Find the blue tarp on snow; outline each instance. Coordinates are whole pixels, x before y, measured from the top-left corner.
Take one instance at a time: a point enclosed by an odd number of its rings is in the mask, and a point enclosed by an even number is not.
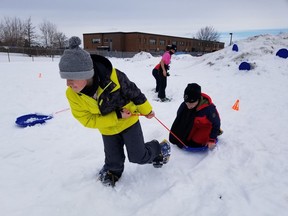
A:
[[[250,70],[251,69],[251,65],[247,62],[242,62],[239,66],[239,70]]]
[[[278,56],[282,58],[286,58],[284,59],[288,58],[288,50],[284,48],[281,49],[280,48],[276,54],[276,56]]]
[[[232,48],[232,50],[238,52],[238,48],[237,44],[234,44]]]

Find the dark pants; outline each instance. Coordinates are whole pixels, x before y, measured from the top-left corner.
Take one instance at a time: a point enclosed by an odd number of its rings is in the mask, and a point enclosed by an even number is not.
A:
[[[124,170],[125,155],[124,150],[124,144],[126,147],[129,161],[133,163],[141,164],[145,164],[150,163],[160,154],[160,146],[158,140],[153,140],[144,144],[144,139],[140,123],[138,122],[133,125],[129,128],[118,134],[114,135],[102,135],[104,145],[105,159],[105,163],[104,168],[119,176],[120,176]]]
[[[159,85],[160,87],[159,80],[159,70],[154,68],[152,72],[153,75],[156,81],[156,85],[155,92],[159,92]]]
[[[165,98],[166,98],[166,94],[165,91],[167,84],[167,76],[165,76],[163,75],[163,71],[161,70],[159,70],[159,87],[158,98],[162,99]]]

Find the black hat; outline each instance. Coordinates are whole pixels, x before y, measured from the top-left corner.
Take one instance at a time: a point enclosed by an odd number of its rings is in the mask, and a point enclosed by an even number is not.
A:
[[[173,49],[176,53],[177,50],[177,46],[174,44],[172,44],[170,48],[171,49]]]
[[[184,100],[185,102],[189,102],[191,103],[195,102],[201,98],[201,86],[197,85],[199,84],[193,83],[189,83],[191,84],[188,84],[184,92]]]

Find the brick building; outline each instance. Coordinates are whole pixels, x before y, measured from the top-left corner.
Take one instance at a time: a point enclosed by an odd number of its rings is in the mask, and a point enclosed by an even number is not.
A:
[[[195,52],[211,52],[219,50],[224,48],[224,43],[216,41],[207,41],[189,38],[171,36],[154,34],[138,32],[110,32],[106,33],[89,33],[83,34],[84,49],[90,52],[105,50],[111,51],[124,52],[139,52],[143,51],[148,52],[161,52],[165,51],[167,45],[173,44],[177,45],[177,52],[188,52],[186,53]]]

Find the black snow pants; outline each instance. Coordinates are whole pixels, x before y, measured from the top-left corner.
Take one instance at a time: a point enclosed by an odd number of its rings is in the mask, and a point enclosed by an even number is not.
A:
[[[152,162],[160,153],[160,146],[158,140],[153,140],[144,144],[144,139],[140,123],[138,120],[135,124],[118,134],[112,135],[102,135],[103,140],[104,144],[105,160],[104,168],[119,176],[120,176],[124,170],[125,155],[124,150],[124,144],[127,151],[128,156],[128,160],[133,163],[142,164],[152,163]]]

